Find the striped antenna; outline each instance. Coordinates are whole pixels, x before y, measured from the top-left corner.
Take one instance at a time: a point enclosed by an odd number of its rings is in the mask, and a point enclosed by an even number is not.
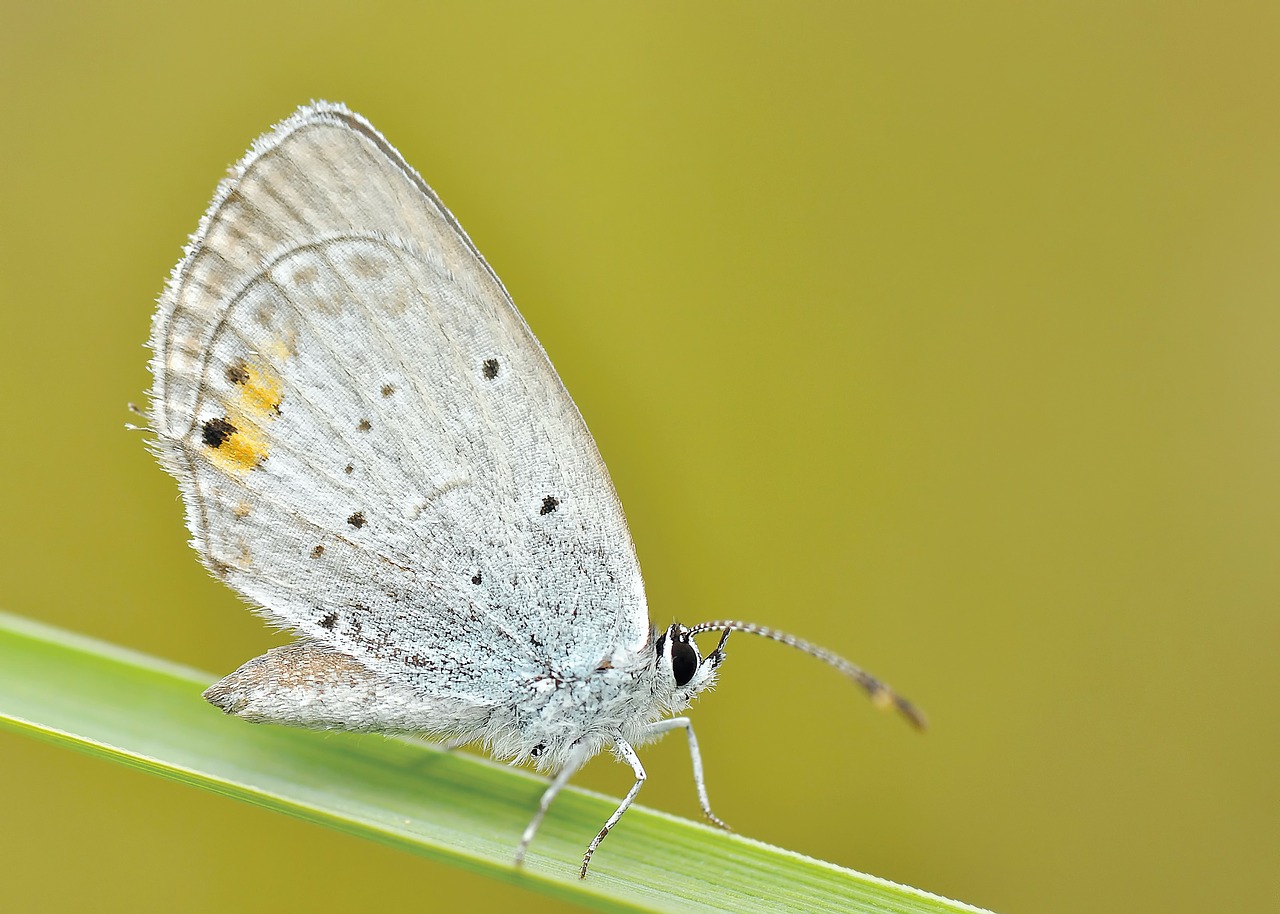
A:
[[[890,687],[839,655],[785,632],[752,623],[737,621],[718,620],[701,623],[690,628],[688,634],[693,635],[709,631],[720,631],[725,632],[716,650],[720,652],[730,632],[737,631],[761,636],[788,645],[832,666],[851,679],[865,690],[875,706],[882,708],[894,707],[915,727],[920,730],[925,729],[927,722],[924,714],[911,703],[893,691]]]

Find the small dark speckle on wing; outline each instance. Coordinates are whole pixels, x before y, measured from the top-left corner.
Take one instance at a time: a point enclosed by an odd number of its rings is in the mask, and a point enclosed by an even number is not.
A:
[[[356,511],[347,518],[347,523],[358,529],[364,527],[367,522],[365,515],[362,511]]]
[[[497,377],[499,369],[499,364],[497,359],[491,358],[485,360],[482,365],[482,374],[485,379],[491,380]]]
[[[546,495],[543,500],[539,512],[540,515],[546,515],[555,511],[560,503],[559,499],[551,495]]]

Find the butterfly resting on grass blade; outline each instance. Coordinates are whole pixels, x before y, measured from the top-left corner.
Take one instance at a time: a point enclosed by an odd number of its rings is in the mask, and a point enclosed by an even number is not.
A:
[[[298,640],[250,661],[204,693],[215,705],[246,720],[309,727],[427,734],[459,744],[478,740],[495,757],[528,762],[554,775],[515,852],[521,862],[550,803],[574,772],[605,747],[632,767],[636,782],[585,851],[580,872],[639,791],[646,774],[634,748],[677,728],[687,735],[700,805],[713,823],[693,728],[681,711],[715,679],[731,631],[777,639],[833,665],[919,726],[922,715],[884,685],[834,654],[772,629],[730,620],[653,628],[633,544],[609,475],[577,409],[496,275],[431,189],[369,122],[338,104],[316,103],[301,109],[258,140],[223,181],[161,296],[151,335],[153,384],[148,415],[155,454],[179,483],[194,546],[208,569]],[[702,656],[693,636],[722,631],[712,652]]]

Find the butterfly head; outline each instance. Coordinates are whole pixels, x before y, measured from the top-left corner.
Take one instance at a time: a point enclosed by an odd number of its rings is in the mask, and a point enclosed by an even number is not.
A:
[[[723,648],[728,632],[723,636],[715,649],[706,656],[702,656],[694,640],[690,629],[678,623],[674,623],[656,640],[654,662],[659,678],[667,683],[673,694],[688,700],[714,682],[716,671],[725,658]]]

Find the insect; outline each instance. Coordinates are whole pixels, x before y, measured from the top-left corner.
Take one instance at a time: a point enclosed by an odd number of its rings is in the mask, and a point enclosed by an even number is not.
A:
[[[922,726],[920,712],[876,679],[828,651],[776,630],[734,620],[652,627],[634,547],[609,475],[579,412],[495,273],[433,191],[369,122],[339,104],[304,106],[254,143],[220,186],[167,283],[153,321],[149,419],[155,455],[179,483],[194,547],[207,569],[298,640],[251,660],[204,692],[210,703],[245,720],[314,728],[421,733],[459,744],[479,741],[493,755],[554,774],[515,850],[520,864],[551,802],[576,770],[605,747],[633,769],[635,783],[586,849],[579,874],[585,878],[592,855],[635,798],[646,777],[635,747],[676,729],[686,733],[700,808],[714,824],[693,726],[680,712],[716,679],[732,631],[780,640],[838,668],[877,700]],[[694,636],[720,631],[715,648],[703,656]]]

